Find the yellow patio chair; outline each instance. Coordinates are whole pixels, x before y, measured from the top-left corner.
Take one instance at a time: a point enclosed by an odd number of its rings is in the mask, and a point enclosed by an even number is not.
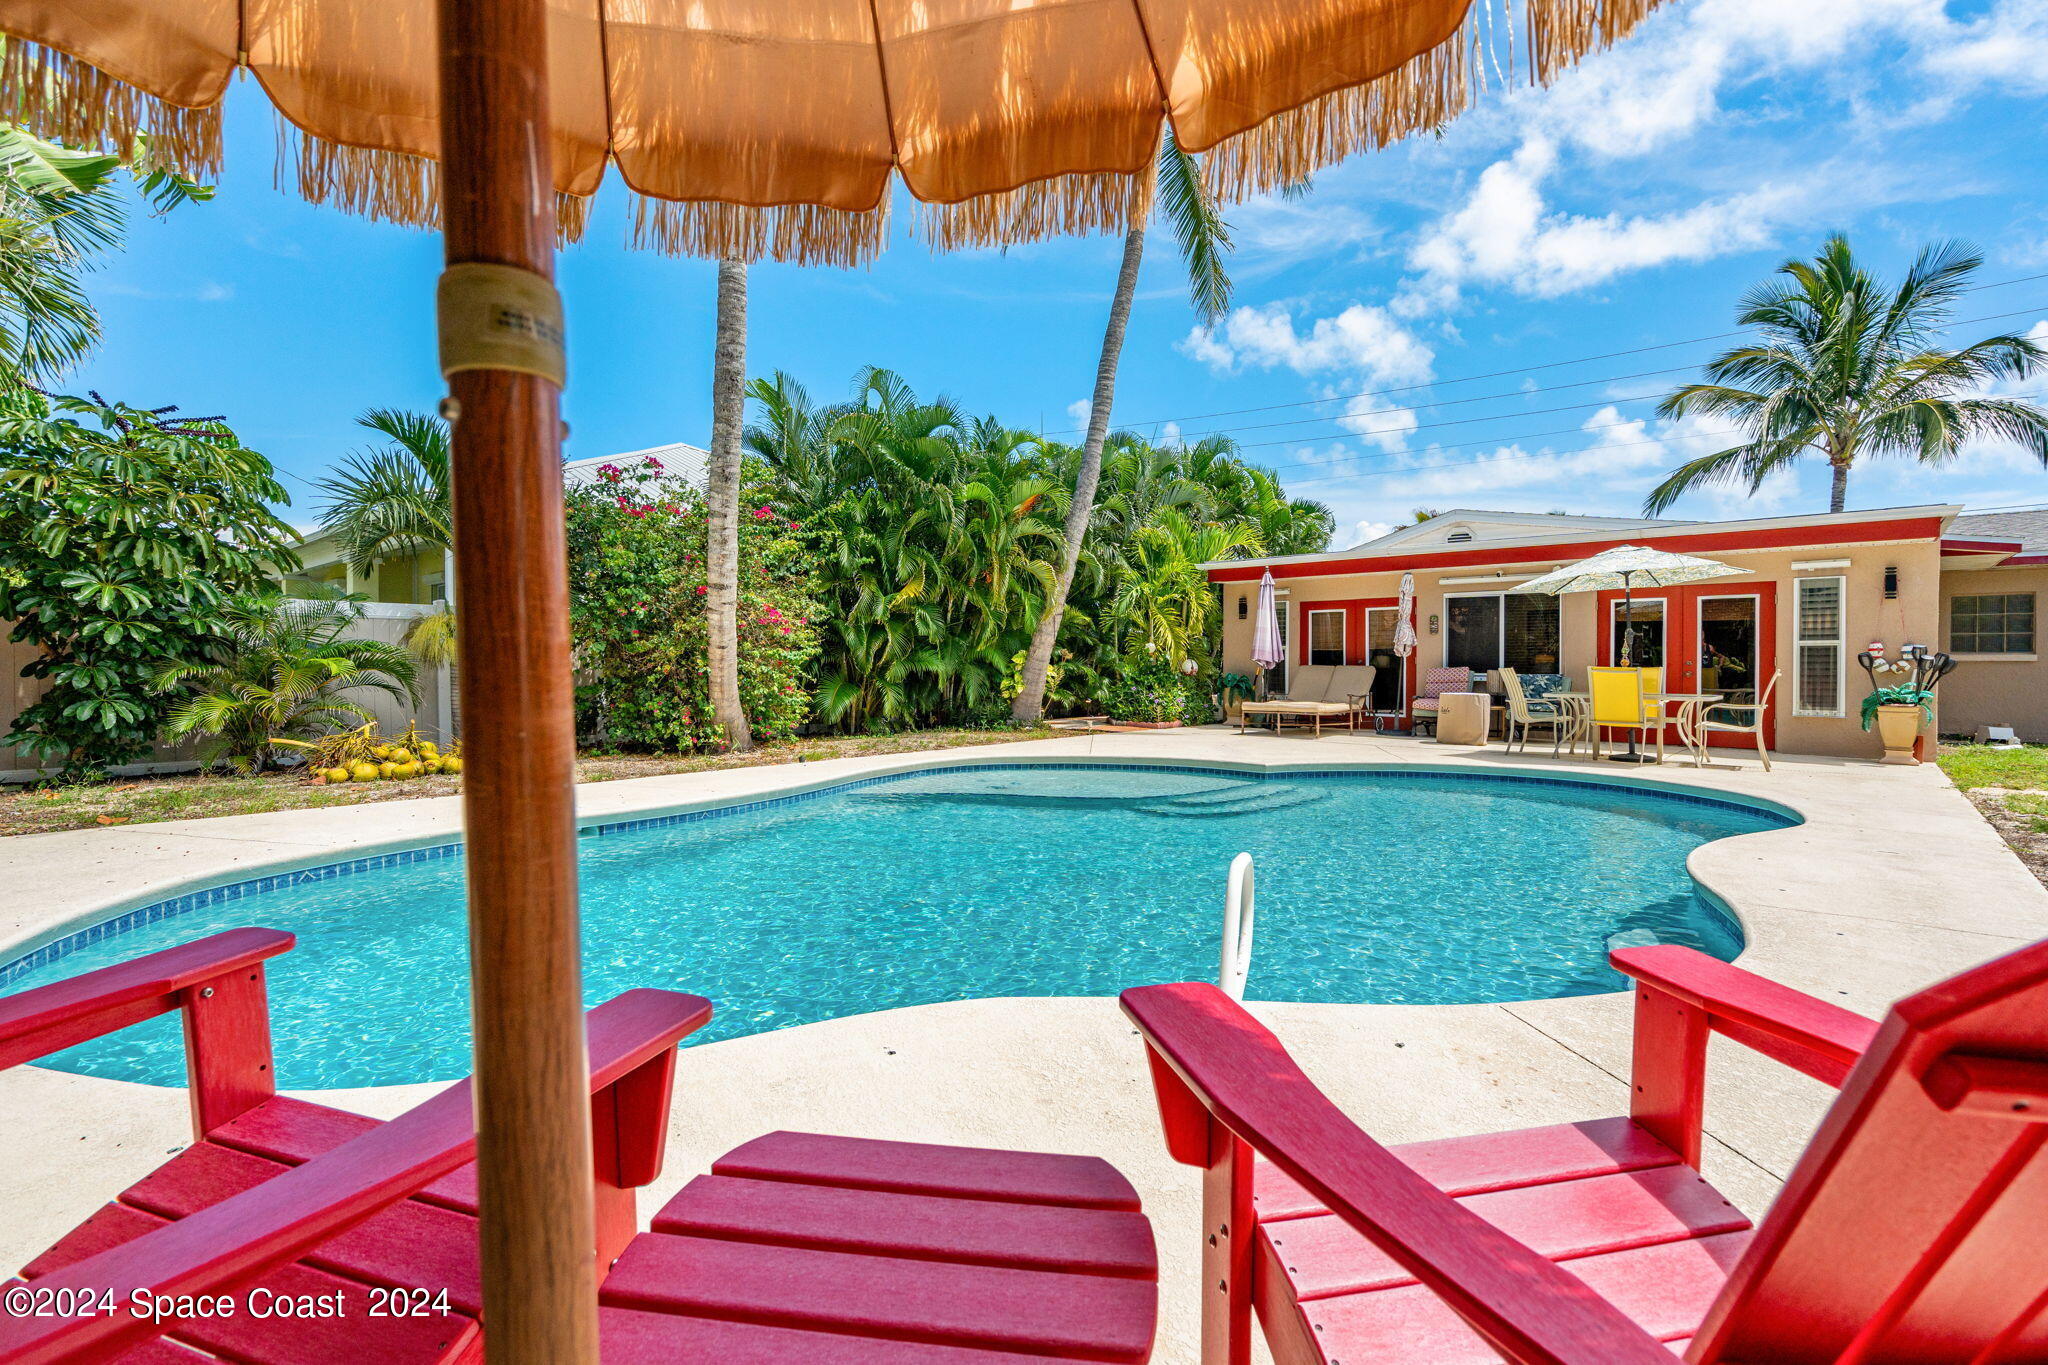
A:
[[[1603,731],[1609,729],[1637,731],[1646,746],[1654,730],[1657,747],[1657,763],[1664,762],[1664,722],[1661,703],[1646,701],[1651,674],[1661,681],[1662,670],[1612,667],[1593,667],[1588,670],[1593,751],[1596,759],[1600,757]]]

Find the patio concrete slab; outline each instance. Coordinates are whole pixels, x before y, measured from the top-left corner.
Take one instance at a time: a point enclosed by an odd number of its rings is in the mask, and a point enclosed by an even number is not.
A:
[[[1751,759],[1699,771],[1679,763],[1631,769],[1338,731],[1319,740],[1206,730],[1066,737],[976,749],[641,779],[580,788],[585,818],[692,808],[910,768],[1046,758],[1290,766],[1394,764],[1537,771],[1739,793],[1775,800],[1800,812],[1804,825],[1705,845],[1692,854],[1693,874],[1732,904],[1750,936],[1741,964],[1874,1016],[1898,995],[2048,933],[2048,894],[1935,768],[1888,768],[1833,759],[1778,759],[1768,775]],[[1164,1268],[1161,1361],[1195,1359],[1198,1177],[1164,1157],[1138,1041],[1109,999],[1008,999],[955,1002],[846,1018],[685,1050],[679,1074],[668,1168],[642,1205],[643,1216],[722,1151],[764,1130],[787,1128],[1102,1154],[1130,1174],[1158,1222]],[[1339,1104],[1383,1141],[1397,1142],[1597,1116],[1625,1108],[1630,1000],[1615,996],[1448,1007],[1272,1003],[1253,1006]],[[0,958],[128,906],[278,864],[312,864],[374,846],[445,841],[458,833],[458,803],[443,799],[11,838],[0,842],[0,884],[32,890],[0,909]],[[13,1267],[187,1139],[182,1093],[24,1068],[0,1076],[0,1269]],[[1710,1089],[1707,1173],[1748,1212],[1762,1212],[1826,1105],[1828,1090],[1716,1040]],[[430,1086],[325,1093],[339,1106],[387,1116],[432,1092]]]

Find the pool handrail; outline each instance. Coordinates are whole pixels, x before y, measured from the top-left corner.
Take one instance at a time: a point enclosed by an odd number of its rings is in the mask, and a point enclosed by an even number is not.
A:
[[[1219,966],[1219,985],[1232,1000],[1242,1001],[1250,968],[1255,926],[1254,862],[1249,852],[1241,852],[1233,860],[1228,874]]]

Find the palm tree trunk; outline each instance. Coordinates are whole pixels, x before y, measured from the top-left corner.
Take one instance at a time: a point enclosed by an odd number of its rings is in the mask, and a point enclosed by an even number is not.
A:
[[[1055,589],[1036,628],[1025,661],[1019,694],[1013,703],[1012,719],[1024,723],[1036,723],[1042,716],[1049,667],[1086,531],[1089,525],[1101,470],[1103,449],[1108,431],[1117,371],[1143,253],[1145,229],[1137,225],[1126,235],[1120,271],[1101,348],[1089,422],[1072,501],[1066,520],[1064,554]]]
[[[1830,512],[1840,513],[1845,510],[1846,494],[1850,465],[1848,460],[1837,457],[1831,460],[1832,482]]]
[[[746,264],[736,260],[721,260],[718,267],[717,317],[712,394],[713,415],[707,478],[707,592],[709,689],[714,721],[722,727],[730,751],[745,752],[754,748],[750,727],[740,702],[737,647],[739,495],[746,345]]]

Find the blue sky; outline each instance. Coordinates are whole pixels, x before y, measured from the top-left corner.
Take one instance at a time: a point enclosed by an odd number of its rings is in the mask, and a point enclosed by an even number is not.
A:
[[[1892,275],[1928,240],[1962,236],[1984,250],[1983,283],[2044,276],[1970,295],[1958,334],[2048,329],[2048,7],[2035,0],[1672,0],[1627,42],[1541,92],[1498,84],[1452,129],[1326,171],[1306,198],[1235,206],[1237,309],[1214,333],[1195,330],[1168,235],[1155,233],[1124,358],[1115,419],[1167,437],[1229,430],[1298,492],[1333,504],[1342,547],[1428,505],[1631,514],[1665,468],[1715,446],[1716,433],[1656,421],[1653,399],[1717,349],[1741,291],[1836,228]],[[90,279],[109,339],[65,386],[227,418],[286,472],[300,521],[317,510],[306,481],[361,440],[352,418],[370,405],[431,407],[439,397],[430,306],[439,238],[308,206],[273,186],[272,115],[246,82],[230,96],[228,173],[214,202],[136,223],[130,249]],[[1072,429],[1090,384],[1119,243],[1103,238],[937,257],[904,234],[873,268],[844,271],[765,265],[753,270],[751,371],[789,370],[819,398],[839,397],[865,364],[895,368],[917,389],[1051,433]],[[561,269],[570,327],[572,457],[706,438],[714,273],[709,265],[625,250],[626,208],[615,184]],[[1940,472],[1872,463],[1851,481],[1852,507],[1944,500],[1985,507],[2048,501],[2048,471],[2016,450],[1979,449]],[[1767,515],[1825,508],[1824,468],[1764,488],[1691,498],[1677,516]],[[2048,393],[2048,378],[2008,391]]]

